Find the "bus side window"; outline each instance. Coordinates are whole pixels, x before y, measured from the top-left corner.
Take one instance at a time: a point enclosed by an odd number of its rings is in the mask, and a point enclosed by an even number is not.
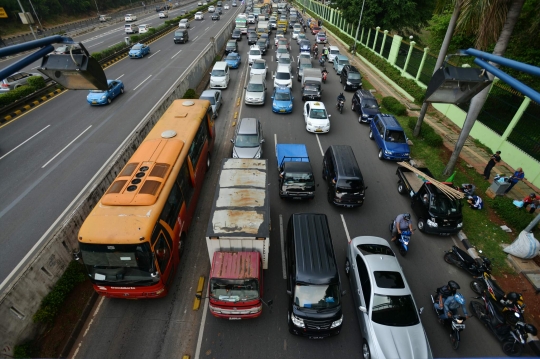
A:
[[[202,149],[207,139],[207,126],[201,125],[198,130],[192,142],[189,152],[189,156],[191,159],[194,171],[197,166],[197,162],[200,157]]]
[[[194,191],[194,189],[191,185],[190,178],[186,162],[184,162],[177,177],[176,182],[179,186],[185,202],[188,208]]]
[[[179,185],[176,183],[174,183],[168,198],[164,205],[164,207],[160,216],[160,219],[168,223],[172,230],[175,226],[175,225],[183,200]]]
[[[209,107],[206,116],[206,121],[202,121],[205,125],[207,127],[207,131],[208,135],[211,139],[212,136],[213,138],[211,129],[213,126],[213,124],[211,107]]]
[[[163,233],[160,233],[159,237],[155,246],[154,247],[154,252],[156,256],[161,273],[163,274],[165,271],[171,255],[171,251]]]

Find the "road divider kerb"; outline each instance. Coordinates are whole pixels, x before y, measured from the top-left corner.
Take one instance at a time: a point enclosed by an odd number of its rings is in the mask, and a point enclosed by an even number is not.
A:
[[[236,120],[238,117],[238,113],[237,110],[234,114],[234,117],[232,117]]]
[[[205,279],[202,275],[201,277],[199,277],[196,294],[200,295],[202,299],[202,297]],[[196,297],[194,301],[193,308],[193,310],[199,310],[201,301],[202,300]]]
[[[0,124],[3,124],[14,119],[33,108],[63,92],[66,89],[60,88],[62,89],[57,89],[36,100],[35,100],[28,104],[23,106],[19,109],[15,110],[9,114],[0,119]]]
[[[240,97],[237,99],[236,106],[239,106],[240,104],[241,97],[240,99]]]

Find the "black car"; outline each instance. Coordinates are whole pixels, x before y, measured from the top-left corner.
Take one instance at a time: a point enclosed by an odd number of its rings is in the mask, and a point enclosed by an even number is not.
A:
[[[225,55],[227,55],[232,52],[238,52],[237,41],[235,40],[228,40],[226,46],[225,51]]]
[[[375,115],[380,114],[380,107],[376,99],[370,91],[366,90],[357,90],[353,96],[352,101],[352,110],[357,112],[359,115],[359,122],[369,123],[373,119]]]
[[[261,54],[265,54],[267,49],[267,42],[263,39],[259,39],[256,43],[257,46],[259,46],[260,50],[263,53]]]
[[[213,13],[211,17],[212,20],[220,20],[220,17],[219,13]]]
[[[248,34],[248,44],[251,45],[256,44],[258,40],[258,37],[256,33],[255,32],[251,32],[249,33]]]
[[[186,29],[182,29],[180,30],[176,30],[174,36],[174,43],[176,44],[180,43],[184,43],[188,42],[189,38],[188,30]]]
[[[234,29],[231,36],[232,39],[236,39],[237,41],[241,41],[242,39],[242,33],[240,29]]]
[[[346,65],[341,69],[340,79],[340,83],[342,83],[345,91],[350,90],[356,90],[362,87],[362,77],[360,73],[354,66],[350,65]]]

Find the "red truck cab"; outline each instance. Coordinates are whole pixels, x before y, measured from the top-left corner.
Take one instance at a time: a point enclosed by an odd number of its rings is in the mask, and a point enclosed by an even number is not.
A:
[[[237,320],[255,318],[261,315],[262,310],[263,280],[262,259],[259,252],[255,251],[251,252],[215,252],[213,258],[208,287],[209,299],[209,307],[210,311],[214,316],[231,320]]]

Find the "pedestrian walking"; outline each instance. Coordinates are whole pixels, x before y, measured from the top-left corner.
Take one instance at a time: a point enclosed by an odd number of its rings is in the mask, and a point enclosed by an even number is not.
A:
[[[519,167],[509,179],[510,185],[504,193],[506,194],[520,181],[524,179],[524,175],[525,175],[521,167]]]
[[[497,151],[496,153],[491,155],[490,159],[484,170],[484,178],[487,180],[489,180],[490,174],[491,171],[494,166],[501,161],[501,156],[500,158],[501,151]]]

